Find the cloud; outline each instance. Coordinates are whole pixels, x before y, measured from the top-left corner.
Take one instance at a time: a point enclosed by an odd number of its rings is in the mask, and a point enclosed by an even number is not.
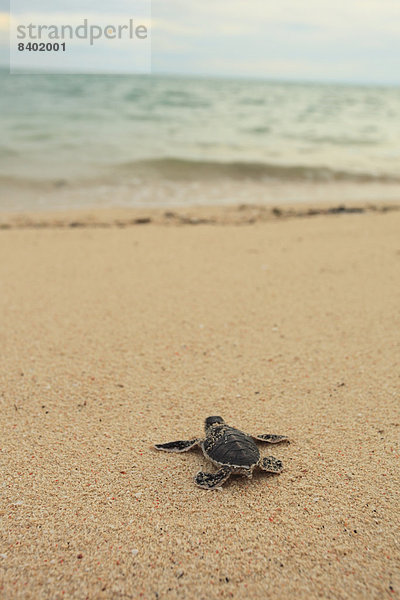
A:
[[[297,26],[306,30],[312,28],[333,32],[369,30],[378,31],[397,31],[400,15],[400,3],[396,0],[338,0],[334,3],[330,0],[282,0],[273,3],[262,0],[253,0],[249,3],[242,0],[232,0],[228,3],[224,0],[184,0],[171,0],[167,3],[163,0],[153,0],[153,15],[166,21],[191,25],[196,24],[199,35],[204,30],[222,31],[227,25],[237,30],[238,34],[252,32],[261,32],[276,26]]]
[[[8,43],[9,21],[9,14],[4,12],[0,12],[0,57],[4,56],[4,57],[8,56]]]
[[[154,67],[160,71],[238,75],[249,75],[261,77],[302,78],[331,80],[391,82],[398,84],[400,73],[400,37],[398,33],[400,20],[400,2],[396,0],[337,0],[335,4],[328,0],[283,0],[270,4],[262,0],[231,0],[228,5],[226,0],[171,0],[167,3],[161,0],[153,0],[153,33]],[[185,47],[185,56],[177,54],[164,56],[163,51],[171,37],[179,47]]]
[[[152,0],[153,24],[153,67],[155,72],[168,73],[227,75],[325,80],[366,81],[398,84],[400,80],[400,0],[286,0],[267,2],[263,0],[169,0]],[[19,6],[54,12],[55,6],[68,5],[68,14],[82,17],[93,14],[93,0],[72,0],[56,3],[52,0],[39,0],[32,5],[32,0],[10,0]],[[95,9],[99,16],[113,12],[120,17],[134,16],[136,0],[115,0],[111,6],[104,0],[96,0]],[[0,45],[5,41],[4,12],[0,17]],[[0,0],[0,8],[5,1]]]

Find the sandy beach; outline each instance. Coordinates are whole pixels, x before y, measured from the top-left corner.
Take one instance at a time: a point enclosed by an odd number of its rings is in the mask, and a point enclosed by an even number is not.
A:
[[[250,207],[241,212],[217,209],[212,219],[196,211],[181,218],[116,213],[0,218],[0,307],[2,316],[0,378],[1,433],[0,444],[0,597],[6,599],[186,599],[376,599],[400,597],[399,455],[400,413],[399,395],[400,323],[400,211],[361,211],[264,218]],[[157,453],[152,444],[202,435],[205,417],[216,414],[246,432],[288,434],[291,444],[272,447],[259,443],[261,453],[282,459],[285,471],[274,477],[258,471],[252,480],[235,476],[219,491],[203,491],[194,485],[193,476],[201,469],[213,469],[199,450],[182,454]]]

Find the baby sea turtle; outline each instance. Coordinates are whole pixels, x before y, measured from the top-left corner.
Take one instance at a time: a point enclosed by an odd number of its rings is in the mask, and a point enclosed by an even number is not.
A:
[[[226,424],[223,418],[219,416],[210,416],[205,421],[205,439],[195,439],[184,441],[176,441],[155,445],[155,449],[170,452],[185,452],[197,446],[201,447],[206,458],[220,468],[217,472],[213,473],[198,472],[194,479],[199,488],[214,489],[220,486],[233,474],[245,475],[250,478],[256,466],[265,471],[272,473],[280,473],[283,468],[282,462],[272,456],[261,458],[260,453],[254,439],[269,443],[276,443],[289,440],[285,436],[266,434],[251,436]]]

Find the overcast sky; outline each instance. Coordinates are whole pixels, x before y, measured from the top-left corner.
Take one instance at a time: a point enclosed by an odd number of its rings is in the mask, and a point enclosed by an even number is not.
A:
[[[153,49],[153,72],[158,73],[200,75],[243,76],[274,79],[400,84],[400,0],[157,0],[153,0],[153,25],[152,29]],[[87,2],[83,0],[68,0],[68,10],[83,17],[88,13],[113,11],[116,16],[132,16],[134,1],[123,0]],[[0,0],[0,47],[4,65],[7,43],[7,1]],[[54,13],[55,0],[35,0],[34,5],[44,13],[49,6]],[[15,0],[15,4],[22,4],[22,0]]]

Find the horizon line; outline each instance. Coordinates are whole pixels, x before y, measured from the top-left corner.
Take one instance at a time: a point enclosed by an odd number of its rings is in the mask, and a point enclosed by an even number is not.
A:
[[[286,76],[276,76],[272,77],[257,75],[235,74],[195,73],[163,71],[154,71],[150,73],[142,74],[138,73],[116,72],[105,73],[99,72],[88,73],[82,72],[71,73],[51,72],[52,71],[38,73],[33,70],[29,73],[11,73],[9,64],[0,64],[0,71],[6,71],[9,76],[35,76],[39,75],[46,76],[90,76],[145,77],[149,78],[154,77],[164,77],[188,79],[214,79],[236,81],[246,80],[249,81],[269,83],[278,83],[300,85],[322,85],[362,87],[400,88],[400,82],[390,81],[382,81],[352,80],[305,78],[304,79]]]

